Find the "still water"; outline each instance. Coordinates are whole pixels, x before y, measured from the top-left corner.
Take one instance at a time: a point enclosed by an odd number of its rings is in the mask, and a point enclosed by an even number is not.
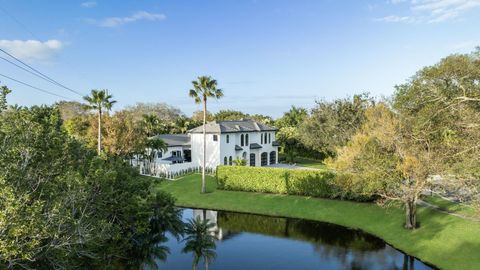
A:
[[[193,217],[207,218],[216,225],[210,230],[216,239],[216,250],[217,256],[215,261],[209,263],[209,270],[238,270],[242,269],[256,270],[273,269],[277,270],[290,269],[400,269],[411,270],[434,269],[420,261],[393,248],[380,239],[364,232],[326,223],[297,219],[270,217],[265,216],[222,211],[183,209],[183,217],[185,221]],[[169,236],[170,241],[166,243],[170,250],[170,254],[165,262],[157,262],[160,269],[171,270],[182,269],[192,269],[193,255],[182,253],[183,243]],[[205,269],[203,260],[201,260],[197,269]]]

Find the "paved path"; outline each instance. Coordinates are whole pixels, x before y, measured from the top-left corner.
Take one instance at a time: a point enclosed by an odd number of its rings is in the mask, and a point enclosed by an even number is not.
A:
[[[419,200],[418,203],[418,205],[426,207],[434,210],[440,212],[450,215],[454,216],[468,220],[479,222],[480,222],[480,219],[459,214],[451,212],[448,211],[442,208],[432,204],[426,202],[421,200]]]

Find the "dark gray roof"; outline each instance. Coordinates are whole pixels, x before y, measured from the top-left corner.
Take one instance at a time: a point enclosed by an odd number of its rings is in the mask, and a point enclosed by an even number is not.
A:
[[[206,123],[206,133],[227,133],[244,132],[267,131],[276,131],[277,129],[273,127],[263,124],[253,120],[237,120],[233,121],[214,121]],[[190,130],[189,133],[203,133],[203,125],[196,128]]]
[[[236,151],[240,151],[244,149],[243,148],[237,145],[235,145],[235,149]]]
[[[279,142],[277,141],[273,141],[272,144],[272,146],[280,146]]]
[[[151,139],[161,139],[169,146],[190,146],[190,138],[188,134],[160,134],[162,135],[157,135],[150,138]]]
[[[250,149],[259,149],[263,147],[257,143],[251,143],[250,145]]]
[[[164,160],[171,161],[182,162],[183,160],[183,158],[181,157],[175,156],[171,156],[163,159]]]

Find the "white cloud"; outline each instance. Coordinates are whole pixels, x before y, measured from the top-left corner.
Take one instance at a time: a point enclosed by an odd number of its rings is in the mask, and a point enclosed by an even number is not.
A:
[[[130,16],[124,17],[108,17],[101,20],[89,19],[86,20],[87,22],[92,23],[101,27],[114,28],[126,24],[135,22],[140,20],[155,21],[160,21],[166,19],[166,15],[162,14],[155,13],[151,13],[144,11],[139,11],[134,13]]]
[[[95,1],[88,1],[86,2],[82,2],[81,5],[82,7],[87,8],[92,8],[97,6],[97,2]]]
[[[391,15],[389,16],[387,16],[379,18],[375,18],[374,21],[392,22],[406,22],[410,23],[415,21],[415,19],[411,17],[407,16],[403,16]]]
[[[20,59],[28,61],[37,61],[41,62],[49,60],[55,53],[60,51],[64,46],[62,42],[58,40],[48,40],[44,42],[36,40],[28,40],[24,41],[20,40],[0,40],[0,48]]]
[[[407,4],[411,13],[405,16],[393,15],[374,19],[375,21],[396,22],[409,22],[432,23],[438,23],[453,20],[461,19],[461,16],[470,11],[480,7],[480,0],[389,0],[387,3],[395,5],[402,5]]]

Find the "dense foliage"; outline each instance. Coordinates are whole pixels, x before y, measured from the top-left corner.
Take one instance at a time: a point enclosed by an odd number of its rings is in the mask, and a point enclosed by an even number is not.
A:
[[[335,174],[328,170],[293,170],[278,168],[252,167],[234,166],[219,166],[217,169],[217,174],[218,188],[226,190],[244,191],[285,194],[301,195],[325,198],[335,198],[341,195],[335,182]],[[362,200],[367,198],[359,197],[354,199]]]
[[[129,267],[137,268],[153,253],[166,253],[157,243],[165,240],[165,231],[179,232],[179,212],[173,208],[173,201],[168,194],[162,193],[152,195],[150,179],[142,178],[132,169],[120,159],[109,157],[101,158],[66,133],[62,126],[61,116],[58,110],[50,107],[34,107],[30,108],[12,108],[0,113],[0,200],[0,268],[71,269],[115,268],[120,264],[125,264]]]

